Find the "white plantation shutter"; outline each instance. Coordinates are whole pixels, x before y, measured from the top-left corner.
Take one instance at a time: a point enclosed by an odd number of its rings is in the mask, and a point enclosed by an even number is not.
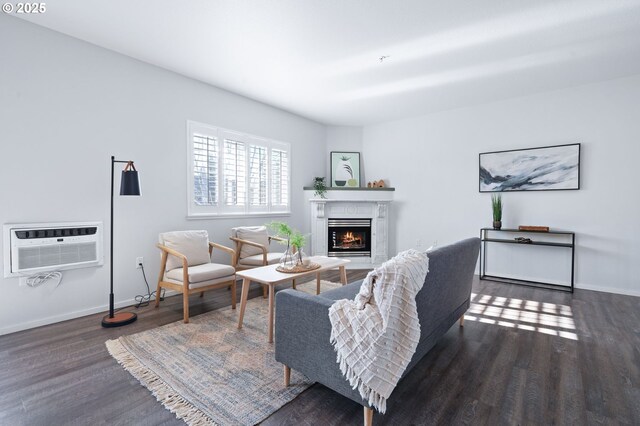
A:
[[[271,149],[271,202],[272,206],[288,206],[289,202],[289,170],[288,151],[279,149]]]
[[[206,206],[215,206],[218,202],[218,159],[217,142],[216,138],[201,134],[193,134],[192,142],[193,156],[193,179],[194,201],[197,205]]]
[[[289,213],[290,185],[290,148],[289,144],[230,130],[215,127],[205,124],[187,121],[189,162],[188,187],[189,191],[188,208],[189,217],[260,215],[281,215]]]
[[[245,144],[242,142],[225,139],[224,144],[224,166],[223,170],[224,188],[224,204],[228,206],[244,206],[246,198],[246,159]]]
[[[267,206],[267,187],[268,183],[267,179],[267,148],[263,146],[250,145],[249,150],[249,202],[250,206]]]

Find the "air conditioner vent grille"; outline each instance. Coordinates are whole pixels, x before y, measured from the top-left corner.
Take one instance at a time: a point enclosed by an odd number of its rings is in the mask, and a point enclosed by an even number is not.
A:
[[[18,248],[18,266],[19,270],[38,268],[60,265],[64,265],[94,261],[97,257],[96,246],[96,242],[90,242],[86,243],[77,243],[65,245],[38,246],[34,247],[22,247]]]

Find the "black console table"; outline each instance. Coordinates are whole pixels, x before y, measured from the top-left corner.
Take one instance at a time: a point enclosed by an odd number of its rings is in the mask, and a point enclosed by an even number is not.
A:
[[[560,290],[574,292],[575,247],[575,233],[564,231],[525,231],[517,229],[502,229],[498,230],[491,228],[481,228],[480,233],[480,238],[482,242],[480,256],[480,279],[494,281],[517,284]],[[545,246],[557,248],[567,248],[571,249],[571,274],[570,285],[563,285],[538,281],[525,280],[486,274],[486,257],[487,259],[486,246],[487,243],[496,243],[517,244],[521,246],[535,245],[536,246]],[[532,241],[523,242],[505,238],[506,237],[494,238],[489,236],[490,232],[502,233],[531,234],[527,236]],[[570,236],[571,242],[536,241],[534,235],[541,234],[552,236]]]

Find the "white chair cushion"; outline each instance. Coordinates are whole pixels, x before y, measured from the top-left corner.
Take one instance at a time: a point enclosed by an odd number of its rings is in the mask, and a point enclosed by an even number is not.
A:
[[[233,276],[235,274],[235,270],[232,266],[213,263],[204,264],[188,267],[188,273],[189,283],[195,283],[212,280],[220,278]],[[178,281],[183,281],[183,268],[177,268],[171,270],[166,273],[166,277]]]
[[[243,227],[235,228],[235,233],[238,238],[260,244],[268,248],[269,244],[269,237],[265,226],[260,226],[256,227]],[[244,244],[242,244],[239,258],[241,259],[263,253],[260,248]]]
[[[200,230],[196,231],[181,231],[169,232],[160,234],[160,243],[186,256],[188,265],[191,266],[205,264],[210,262],[208,234],[206,230]],[[169,254],[167,261],[166,270],[167,271],[182,267],[182,260]]]
[[[250,256],[240,260],[238,263],[241,265],[252,266],[263,266],[263,254],[258,255]],[[284,253],[267,253],[267,260],[268,264],[273,264],[278,263]]]

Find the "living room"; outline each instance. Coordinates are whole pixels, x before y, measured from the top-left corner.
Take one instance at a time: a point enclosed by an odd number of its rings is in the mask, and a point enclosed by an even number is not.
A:
[[[563,424],[640,423],[640,337],[640,197],[632,177],[640,154],[637,102],[640,97],[640,1],[446,2],[229,1],[170,3],[59,0],[49,3],[6,2],[0,15],[0,113],[3,246],[3,297],[0,313],[0,424],[358,424],[377,424]],[[451,319],[437,340],[404,373],[384,410],[362,397],[357,401],[296,364],[303,354],[291,360],[289,386],[282,385],[282,364],[294,351],[285,345],[284,300],[341,290],[402,253],[433,254],[425,285],[441,278],[436,253],[473,238],[481,256],[471,256],[469,310]],[[198,348],[240,354],[236,341],[265,356],[277,372],[232,370],[206,363],[197,367],[229,379],[237,412],[234,418],[217,396],[231,390],[201,391],[213,385],[205,380],[190,388],[172,384],[181,404],[171,405],[168,379],[161,390],[106,343],[147,332],[143,345],[205,326],[206,317],[222,335],[193,332]],[[294,294],[291,282],[263,283],[243,264],[233,229],[281,223],[286,230],[267,228],[273,238],[304,237],[299,246],[308,256],[328,256],[329,218],[370,220],[370,248],[321,264],[322,278],[301,275]],[[159,309],[154,306],[162,259],[158,237],[170,231],[206,231],[213,263],[235,268],[235,276],[185,300],[172,280],[160,293]],[[96,260],[86,267],[14,271],[11,230],[54,230],[64,226],[96,230]],[[205,138],[210,149],[226,150],[228,137],[265,150],[266,176],[255,189],[249,183],[240,194],[214,179],[205,184],[210,203],[196,193],[195,138]],[[534,156],[542,150],[566,147],[574,164],[559,187],[483,189],[481,165],[506,152]],[[120,327],[102,327],[103,318],[126,312],[135,313],[138,319]],[[135,171],[140,196],[120,196],[121,184]],[[253,167],[237,161],[218,164],[215,175]],[[500,195],[500,226],[495,226],[492,201]],[[519,226],[549,227],[548,232],[520,232]],[[271,240],[269,251],[284,252],[288,247]],[[231,283],[239,306],[232,310]],[[318,344],[335,354],[327,338]],[[498,177],[512,177],[514,169],[505,169]],[[509,239],[509,244],[476,240]],[[237,400],[244,392],[255,400]]]

